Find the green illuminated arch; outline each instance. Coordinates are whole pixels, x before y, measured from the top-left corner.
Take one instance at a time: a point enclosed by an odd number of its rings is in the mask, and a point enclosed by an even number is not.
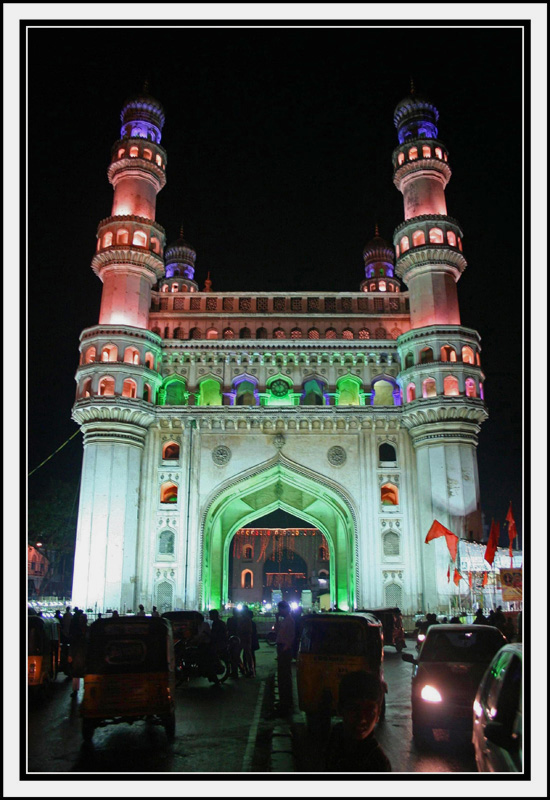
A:
[[[337,382],[336,405],[364,405],[364,400],[365,394],[361,391],[362,385],[360,378],[352,374],[348,374],[340,378]]]
[[[184,379],[176,375],[166,378],[159,390],[158,399],[160,405],[187,405],[189,393],[186,390],[186,384]]]
[[[355,553],[356,528],[353,507],[342,488],[310,470],[294,466],[280,455],[277,461],[234,480],[210,501],[203,517],[202,576],[202,608],[219,608],[228,601],[230,543],[235,532],[260,517],[277,509],[284,509],[321,530],[327,541],[330,553],[330,600],[344,610],[354,609],[356,604]]]
[[[197,405],[202,406],[219,406],[223,404],[223,400],[219,381],[213,378],[206,377],[200,381],[199,388],[199,392],[197,401]]]

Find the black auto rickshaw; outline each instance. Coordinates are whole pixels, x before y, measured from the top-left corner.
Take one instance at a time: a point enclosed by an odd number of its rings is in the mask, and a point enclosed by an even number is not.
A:
[[[337,710],[339,684],[342,676],[348,672],[363,670],[379,676],[387,693],[387,686],[383,678],[383,654],[384,640],[382,624],[373,614],[364,612],[348,613],[335,613],[313,614],[304,616],[297,661],[297,680],[299,708],[306,713],[308,732],[325,733],[330,725],[330,718]],[[384,698],[380,719],[384,717],[385,705]]]
[[[202,616],[199,611],[189,610],[182,610],[178,611],[170,611],[162,614],[162,618],[167,620],[171,623],[175,642],[179,641],[185,643],[187,643],[197,635]]]
[[[382,623],[384,635],[384,646],[394,646],[399,654],[406,646],[405,632],[403,627],[401,610],[397,607],[374,609],[365,609],[366,612],[372,614],[378,618]]]
[[[47,692],[52,682],[56,680],[60,659],[60,626],[56,618],[44,618],[34,614],[29,614],[28,619],[28,686],[33,693],[40,690],[42,694]]]
[[[102,618],[90,625],[84,684],[84,695],[81,707],[83,739],[91,742],[95,728],[124,722],[130,724],[140,720],[163,725],[170,740],[175,736],[175,665],[172,629],[169,622],[161,618],[137,617]]]

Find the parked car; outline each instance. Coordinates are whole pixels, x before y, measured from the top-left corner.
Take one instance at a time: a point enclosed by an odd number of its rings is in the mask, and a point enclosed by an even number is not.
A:
[[[452,624],[438,624],[429,627],[422,648],[416,658],[411,654],[402,654],[402,659],[414,665],[412,680],[412,714],[413,736],[418,745],[434,740],[434,730],[438,730],[435,739],[448,738],[451,733],[472,736],[472,708],[478,686],[482,676],[498,650],[507,643],[497,627],[489,626]]]
[[[381,621],[383,626],[384,642],[384,646],[394,646],[399,654],[406,646],[405,633],[403,627],[401,610],[397,607],[373,609],[364,609],[367,613],[371,613]]]
[[[482,679],[477,692],[473,707],[473,741],[477,766],[480,772],[522,772],[522,644],[508,644],[498,651]]]

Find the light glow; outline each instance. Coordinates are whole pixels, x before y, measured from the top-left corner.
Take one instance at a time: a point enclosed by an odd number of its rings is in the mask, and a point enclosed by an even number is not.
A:
[[[425,685],[421,691],[421,698],[428,702],[437,703],[442,702],[442,698],[440,693],[436,688],[429,685]]]
[[[476,699],[473,704],[473,710],[475,715],[479,718],[481,717],[483,712],[482,708],[480,704]]]

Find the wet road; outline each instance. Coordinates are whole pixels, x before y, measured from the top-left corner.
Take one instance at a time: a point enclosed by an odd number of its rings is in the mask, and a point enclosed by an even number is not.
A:
[[[414,773],[477,773],[473,750],[469,742],[459,744],[455,741],[437,742],[427,750],[418,750],[412,739],[411,706],[411,685],[412,665],[403,661],[393,648],[385,648],[385,659],[384,672],[389,691],[386,697],[386,719],[376,730],[376,737],[391,762],[393,772]],[[296,771],[313,772],[321,771],[322,765],[322,743],[306,734],[305,715],[301,715],[302,719],[295,729],[295,743]],[[414,653],[413,645],[409,643],[406,651]]]

